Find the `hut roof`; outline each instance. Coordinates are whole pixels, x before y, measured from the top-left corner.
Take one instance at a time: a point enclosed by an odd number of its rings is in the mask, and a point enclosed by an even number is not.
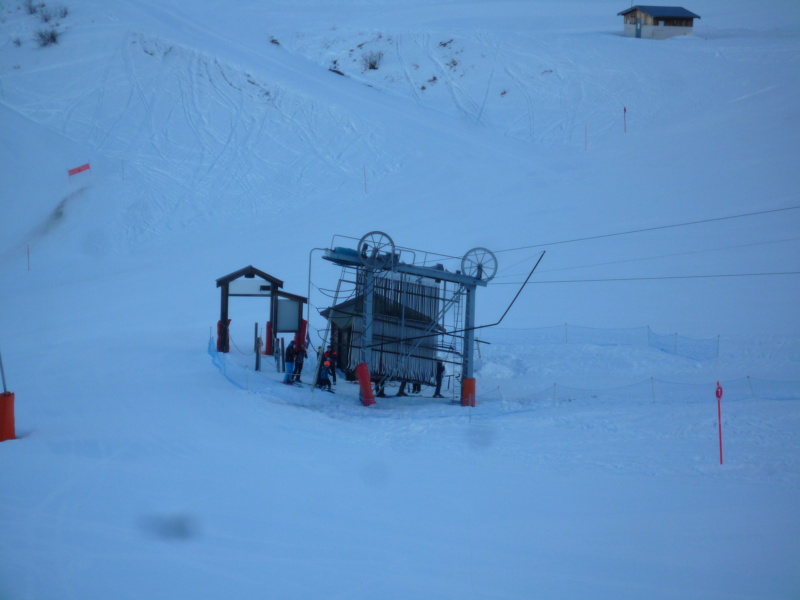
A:
[[[374,314],[376,318],[386,317],[394,319],[404,318],[411,323],[428,324],[433,322],[431,317],[408,307],[404,307],[401,303],[390,300],[384,296],[376,293],[374,303]],[[345,325],[351,318],[363,316],[364,307],[364,298],[362,294],[333,307],[327,308],[319,313],[326,319],[339,321],[340,326]],[[436,325],[436,330],[441,330],[441,326]]]
[[[220,287],[224,284],[242,277],[251,278],[258,277],[267,281],[279,288],[283,287],[284,283],[280,280],[250,265],[220,278],[216,279],[216,286]]]
[[[619,15],[625,15],[638,9],[644,13],[654,17],[675,18],[701,18],[700,16],[682,7],[643,5],[636,5],[617,14]]]

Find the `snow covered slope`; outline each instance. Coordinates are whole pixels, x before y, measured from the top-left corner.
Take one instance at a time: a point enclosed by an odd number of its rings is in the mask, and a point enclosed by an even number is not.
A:
[[[800,7],[788,0],[707,2],[686,6],[702,16],[691,37],[655,42],[621,37],[621,6],[607,0],[554,2],[217,1],[83,0],[44,4],[55,18],[23,0],[1,0],[0,5],[0,347],[10,390],[17,394],[17,440],[0,443],[0,597],[552,598],[793,598],[800,592],[798,536],[800,328],[797,275],[798,267],[798,201]],[[375,229],[388,232],[399,245],[460,257],[475,245],[496,251],[501,272],[477,300],[480,323],[497,320],[543,249],[548,254],[501,327],[483,335],[476,410],[391,398],[369,412],[358,406],[352,385],[340,383],[335,397],[278,385],[273,367],[254,375],[249,339],[264,307],[239,298],[232,306],[234,347],[223,374],[206,350],[219,307],[214,279],[250,264],[284,280],[288,291],[311,296],[313,328],[337,273],[309,253],[339,235],[356,237]],[[690,356],[624,340],[631,329],[719,342],[719,355]],[[719,464],[714,384],[725,385],[726,465]],[[542,326],[595,328],[591,338],[541,341]],[[59,43],[40,47],[36,34],[54,29]],[[67,170],[88,163],[90,170],[68,177]]]

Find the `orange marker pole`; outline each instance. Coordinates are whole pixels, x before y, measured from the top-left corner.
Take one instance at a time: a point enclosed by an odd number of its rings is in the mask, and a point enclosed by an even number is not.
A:
[[[721,408],[721,399],[723,395],[723,389],[718,380],[716,391],[716,397],[718,401],[718,418],[719,438],[720,460],[720,464],[723,465],[723,436],[722,431]]]
[[[11,392],[7,392],[6,384],[1,355],[0,356],[0,377],[2,378],[3,392],[0,396],[0,442],[10,440],[16,439],[15,431],[14,406],[15,395]]]

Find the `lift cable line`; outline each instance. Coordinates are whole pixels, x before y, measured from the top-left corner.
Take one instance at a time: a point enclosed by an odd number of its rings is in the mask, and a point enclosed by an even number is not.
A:
[[[597,263],[586,264],[546,269],[539,273],[552,273],[562,271],[581,269],[593,267],[620,264],[675,257],[737,249],[781,243],[800,241],[799,237],[768,241],[712,248],[641,257]],[[497,279],[510,279],[516,277],[520,277],[525,273],[514,273],[516,274],[498,275],[495,279],[495,284]],[[526,259],[516,264],[529,261],[530,257]]]
[[[538,248],[546,246],[558,245],[605,238],[653,231],[721,221],[755,216],[800,209],[800,205],[739,214],[687,222],[657,226],[627,231],[590,236],[579,238],[537,244],[502,250],[496,250],[495,253],[518,251],[522,250]]]
[[[637,281],[670,280],[703,279],[724,278],[749,277],[783,276],[792,275],[800,275],[800,271],[788,271],[786,272],[748,273],[695,275],[669,276],[638,277],[618,278],[579,279],[571,280],[549,280],[529,282],[527,280],[521,285],[534,284],[575,283]],[[496,285],[519,285],[519,282],[495,282]]]

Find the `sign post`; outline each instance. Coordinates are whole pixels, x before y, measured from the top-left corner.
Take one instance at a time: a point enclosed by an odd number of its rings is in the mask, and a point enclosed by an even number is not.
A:
[[[723,438],[722,431],[721,408],[721,399],[723,395],[723,389],[718,380],[717,382],[716,392],[716,396],[718,403],[718,413],[719,435],[720,460],[720,464],[723,465]]]

